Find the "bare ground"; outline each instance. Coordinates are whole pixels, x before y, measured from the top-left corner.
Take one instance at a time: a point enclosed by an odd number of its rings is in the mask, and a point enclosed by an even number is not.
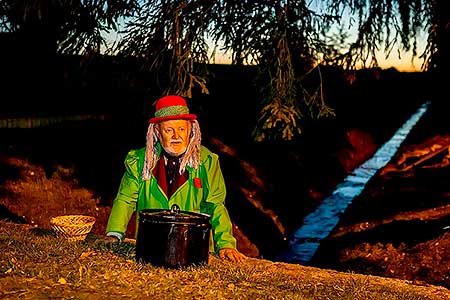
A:
[[[450,133],[449,126],[445,119],[445,111],[432,107],[411,132],[391,161],[367,184],[363,193],[356,198],[344,214],[335,229],[321,245],[311,263],[315,266],[343,271],[397,278],[434,284],[450,288],[450,282]]]

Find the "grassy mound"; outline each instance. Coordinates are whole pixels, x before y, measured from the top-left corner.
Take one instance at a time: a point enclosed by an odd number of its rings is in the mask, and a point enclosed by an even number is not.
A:
[[[135,257],[134,244],[129,243],[113,246],[104,245],[94,234],[90,234],[84,242],[68,242],[64,239],[54,235],[52,231],[32,226],[0,221],[0,288],[0,298],[5,299],[103,299],[107,298],[136,299],[329,299],[353,299],[358,300],[377,299],[408,299],[412,300],[427,299],[449,299],[450,291],[439,287],[414,285],[410,282],[312,268],[251,258],[238,265],[210,256],[208,265],[187,267],[180,269],[168,269],[136,262]]]

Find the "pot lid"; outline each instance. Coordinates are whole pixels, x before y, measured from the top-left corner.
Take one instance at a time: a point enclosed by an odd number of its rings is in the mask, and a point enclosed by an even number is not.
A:
[[[197,223],[195,224],[204,223],[209,223],[210,219],[210,215],[202,213],[191,212],[185,211],[181,211],[180,208],[177,204],[173,204],[171,209],[144,209],[139,212],[141,218],[149,220],[156,220],[165,222],[190,223]]]

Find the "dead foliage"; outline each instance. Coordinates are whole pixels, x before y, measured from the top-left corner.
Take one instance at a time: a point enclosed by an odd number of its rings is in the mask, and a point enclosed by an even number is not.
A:
[[[73,174],[74,170],[55,165],[54,171],[48,177],[42,166],[33,164],[24,158],[0,156],[0,166],[8,166],[3,168],[3,173],[5,180],[0,187],[0,204],[2,204],[10,211],[16,215],[23,218],[29,224],[39,227],[51,229],[50,218],[60,215],[80,214],[96,217],[96,221],[91,232],[100,234],[104,233],[105,223],[110,211],[109,207],[99,205],[100,199],[96,198],[93,191],[80,187],[77,180]]]
[[[31,226],[0,221],[0,288],[0,298],[5,299],[101,299],[110,298],[133,299],[318,299],[409,299],[413,300],[426,299],[448,299],[450,292],[442,288],[431,286],[421,286],[405,281],[318,269],[251,258],[239,265],[221,260],[211,255],[207,265],[186,267],[179,269],[169,269],[136,262],[134,244],[124,243],[114,246],[105,245],[96,235],[90,234],[84,242],[70,242],[54,235],[52,231]]]

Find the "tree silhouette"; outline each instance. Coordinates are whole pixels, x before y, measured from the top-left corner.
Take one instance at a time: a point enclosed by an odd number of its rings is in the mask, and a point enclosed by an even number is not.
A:
[[[325,103],[319,88],[308,92],[301,79],[319,65],[317,57],[328,47],[322,40],[323,29],[329,27],[333,18],[328,15],[320,15],[307,8],[304,2],[231,0],[227,1],[151,1],[140,5],[131,19],[126,23],[124,31],[125,35],[114,50],[119,55],[134,55],[145,59],[149,70],[154,70],[161,74],[168,74],[167,87],[163,89],[165,94],[174,93],[191,98],[193,89],[198,85],[203,93],[208,93],[205,79],[208,73],[204,64],[211,62],[212,57],[208,57],[208,39],[213,41],[213,54],[223,42],[223,51],[232,53],[233,64],[240,65],[245,63],[257,65],[260,71],[259,83],[261,88],[262,104],[261,117],[254,133],[257,141],[271,138],[292,139],[296,134],[301,132],[301,120],[306,111],[312,117],[323,117],[335,114]],[[166,66],[165,72],[160,72]]]
[[[3,0],[0,5],[0,31],[14,34],[20,43],[39,49],[46,54],[64,53],[69,54],[83,54],[100,53],[102,47],[108,47],[105,36],[109,31],[118,31],[118,23],[120,19],[129,16],[135,8],[136,0],[67,0],[63,1],[53,0]]]
[[[279,138],[289,141],[301,132],[303,118],[319,118],[333,116],[334,112],[326,103],[322,92],[320,67],[324,65],[340,66],[347,70],[379,66],[376,55],[381,49],[388,57],[398,47],[423,60],[423,70],[431,71],[436,77],[436,82],[444,83],[445,73],[449,66],[450,40],[450,17],[449,0],[346,0],[298,1],[280,0],[161,0],[149,1],[127,0],[74,1],[36,0],[4,0],[0,6],[0,26],[1,30],[25,35],[23,39],[42,46],[43,51],[82,54],[99,52],[102,46],[107,47],[103,32],[118,30],[125,35],[108,49],[106,53],[126,57],[139,57],[143,62],[143,67],[161,75],[162,94],[175,93],[191,98],[196,87],[202,93],[208,93],[208,73],[207,64],[214,61],[207,53],[221,50],[231,54],[233,65],[252,64],[259,67],[258,84],[261,90],[261,115],[254,134],[256,140]],[[345,17],[358,29],[355,41],[348,42],[348,28],[343,28]],[[418,53],[419,32],[427,32],[427,45],[423,53]],[[312,76],[316,78],[314,85],[304,83],[305,79]]]

